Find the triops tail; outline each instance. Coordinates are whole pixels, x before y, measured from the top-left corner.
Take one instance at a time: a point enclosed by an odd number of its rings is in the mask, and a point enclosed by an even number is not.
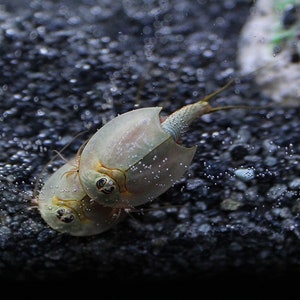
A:
[[[243,108],[247,108],[243,106],[230,106],[214,107],[216,108],[211,107],[210,102],[211,99],[229,87],[235,80],[232,80],[218,90],[210,94],[204,98],[197,102],[189,105],[187,105],[178,110],[173,113],[165,120],[161,124],[164,130],[171,134],[175,141],[180,137],[192,122],[197,118],[205,114],[213,112],[220,110],[232,109]]]

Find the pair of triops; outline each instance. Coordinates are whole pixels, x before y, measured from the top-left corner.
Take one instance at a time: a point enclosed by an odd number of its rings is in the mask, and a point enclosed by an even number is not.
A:
[[[127,212],[136,207],[151,201],[169,189],[184,173],[188,168],[196,151],[196,146],[188,148],[178,144],[178,140],[193,120],[205,114],[221,110],[236,108],[246,108],[242,106],[210,107],[209,100],[228,87],[233,81],[194,104],[187,105],[176,111],[166,118],[160,116],[161,107],[140,108],[120,115],[110,121],[97,131],[80,150],[78,154],[55,172],[48,178],[39,193],[37,200],[40,213],[49,226],[58,231],[76,236],[86,236],[98,234],[107,230],[123,219]]]

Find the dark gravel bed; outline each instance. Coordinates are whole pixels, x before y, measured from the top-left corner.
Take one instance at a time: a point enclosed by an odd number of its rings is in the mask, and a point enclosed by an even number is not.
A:
[[[181,1],[147,1],[143,2],[86,0],[82,1],[3,1],[0,5],[0,192],[0,278],[2,282],[34,282],[65,281],[69,279],[145,282],[167,280],[175,281],[228,280],[234,285],[237,279],[247,276],[260,282],[300,275],[300,232],[299,228],[300,196],[300,146],[299,107],[281,107],[277,105],[262,109],[219,111],[195,121],[181,142],[187,146],[198,145],[197,153],[189,170],[177,184],[140,212],[135,212],[108,232],[90,237],[74,237],[54,231],[44,222],[39,213],[31,204],[35,182],[41,171],[57,150],[69,143],[76,134],[83,132],[63,153],[64,157],[72,157],[83,142],[106,122],[118,114],[140,107],[163,106],[165,114],[216,90],[238,74],[236,56],[239,33],[250,12],[252,1]],[[262,96],[251,76],[241,78],[213,101],[214,105],[243,105],[260,106],[272,104],[272,100]],[[61,159],[47,168],[49,174],[62,163]]]

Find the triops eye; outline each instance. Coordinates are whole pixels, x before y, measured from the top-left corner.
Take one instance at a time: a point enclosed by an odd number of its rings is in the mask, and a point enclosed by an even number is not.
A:
[[[115,189],[115,184],[113,180],[109,180],[105,178],[100,178],[96,183],[96,187],[97,187],[99,191],[103,192],[104,194],[108,194],[112,193]]]
[[[61,208],[62,209],[58,209],[56,213],[56,217],[61,221],[65,223],[70,223],[74,221],[75,217],[73,213],[71,211]]]
[[[106,178],[103,178],[99,179],[96,183],[96,187],[100,190],[104,187],[107,182],[107,179]]]

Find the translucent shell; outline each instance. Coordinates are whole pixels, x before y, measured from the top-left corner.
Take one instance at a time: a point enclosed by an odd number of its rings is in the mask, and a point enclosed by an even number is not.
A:
[[[80,158],[79,167],[79,177],[83,188],[89,197],[103,205],[118,208],[126,208],[141,205],[152,200],[170,188],[182,176],[189,166],[195,154],[196,146],[188,148],[177,144],[171,134],[162,128],[160,117],[161,107],[152,107],[133,110],[118,116],[106,124],[95,133],[83,148]]]
[[[76,158],[67,163],[53,173],[45,183],[40,192],[38,198],[38,206],[42,217],[50,227],[60,232],[76,236],[87,236],[101,233],[109,229],[125,217],[125,212],[122,210],[103,206],[98,202],[92,200],[86,193],[82,187],[78,175],[78,164]]]

